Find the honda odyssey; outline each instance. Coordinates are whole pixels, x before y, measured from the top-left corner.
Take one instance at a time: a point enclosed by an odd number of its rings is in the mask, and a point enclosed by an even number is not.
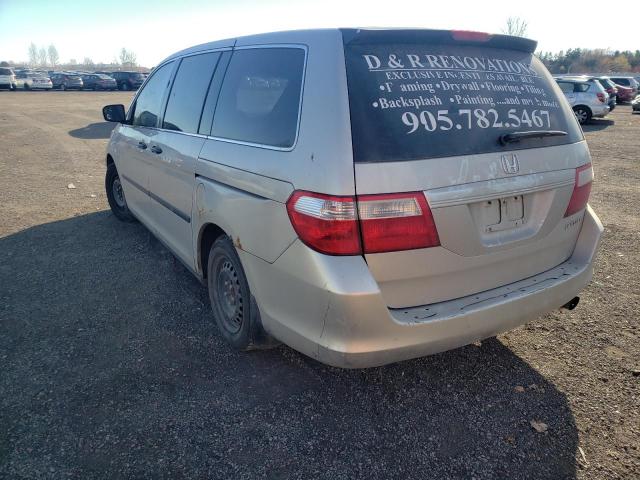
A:
[[[113,214],[123,221],[139,220],[208,286],[213,318],[222,336],[237,349],[258,348],[282,342],[320,361],[340,367],[369,367],[444,351],[499,334],[560,307],[574,308],[579,293],[589,282],[603,227],[587,203],[593,179],[592,161],[581,129],[561,90],[534,53],[537,42],[528,39],[463,31],[347,29],[329,29],[272,33],[218,41],[189,48],[169,56],[153,70],[129,106],[109,105],[102,110],[106,120],[116,122],[106,154],[106,191]]]

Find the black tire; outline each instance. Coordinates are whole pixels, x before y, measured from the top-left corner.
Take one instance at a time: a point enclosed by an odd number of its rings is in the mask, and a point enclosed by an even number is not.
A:
[[[585,106],[580,105],[573,108],[574,113],[580,125],[584,125],[590,121],[592,117],[592,113],[590,109]]]
[[[214,242],[209,253],[207,269],[207,283],[210,301],[216,325],[224,339],[237,350],[250,350],[260,348],[270,348],[279,344],[265,333],[261,324],[259,310],[255,301],[251,294],[243,268],[235,248],[230,238],[225,235],[220,235]]]
[[[107,170],[105,178],[105,187],[109,205],[113,213],[119,220],[127,222],[135,221],[135,217],[133,216],[128,208],[122,187],[116,167],[114,163],[110,163],[107,167]]]
[[[26,83],[23,84],[23,89],[25,90],[29,90],[30,88],[28,84]]]

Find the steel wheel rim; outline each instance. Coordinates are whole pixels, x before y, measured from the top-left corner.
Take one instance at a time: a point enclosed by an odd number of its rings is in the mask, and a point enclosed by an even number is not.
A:
[[[121,183],[117,176],[112,183],[112,190],[114,199],[119,208],[123,208],[127,205],[124,197],[124,194]]]
[[[216,299],[225,329],[234,334],[238,332],[242,328],[243,318],[243,302],[238,275],[234,266],[228,258],[223,258],[218,264],[216,275],[216,287],[215,289]]]

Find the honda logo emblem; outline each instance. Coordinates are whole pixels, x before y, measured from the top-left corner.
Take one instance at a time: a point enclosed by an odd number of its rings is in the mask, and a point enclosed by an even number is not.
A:
[[[505,154],[501,156],[501,162],[503,170],[508,174],[515,174],[519,172],[519,164],[518,159],[516,154]]]

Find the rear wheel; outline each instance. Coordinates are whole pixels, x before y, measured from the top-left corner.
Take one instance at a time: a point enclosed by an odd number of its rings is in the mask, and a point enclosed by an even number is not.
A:
[[[592,116],[592,112],[588,107],[584,106],[577,106],[573,108],[576,118],[581,125],[585,124],[591,120]]]
[[[235,348],[241,350],[247,350],[272,347],[278,344],[262,330],[258,307],[251,294],[247,280],[237,252],[230,238],[223,234],[215,240],[209,252],[207,271],[207,280],[209,296],[214,318],[218,328],[225,340]]]
[[[26,83],[25,82],[23,86],[24,90],[29,90],[30,88],[28,84]]]
[[[106,192],[109,205],[114,215],[121,221],[131,222],[135,220],[135,219],[128,208],[120,179],[116,167],[114,163],[110,163],[107,168],[105,183]]]
[[[63,91],[65,91],[67,88],[65,84],[63,84],[65,83],[61,84],[60,89]]]

